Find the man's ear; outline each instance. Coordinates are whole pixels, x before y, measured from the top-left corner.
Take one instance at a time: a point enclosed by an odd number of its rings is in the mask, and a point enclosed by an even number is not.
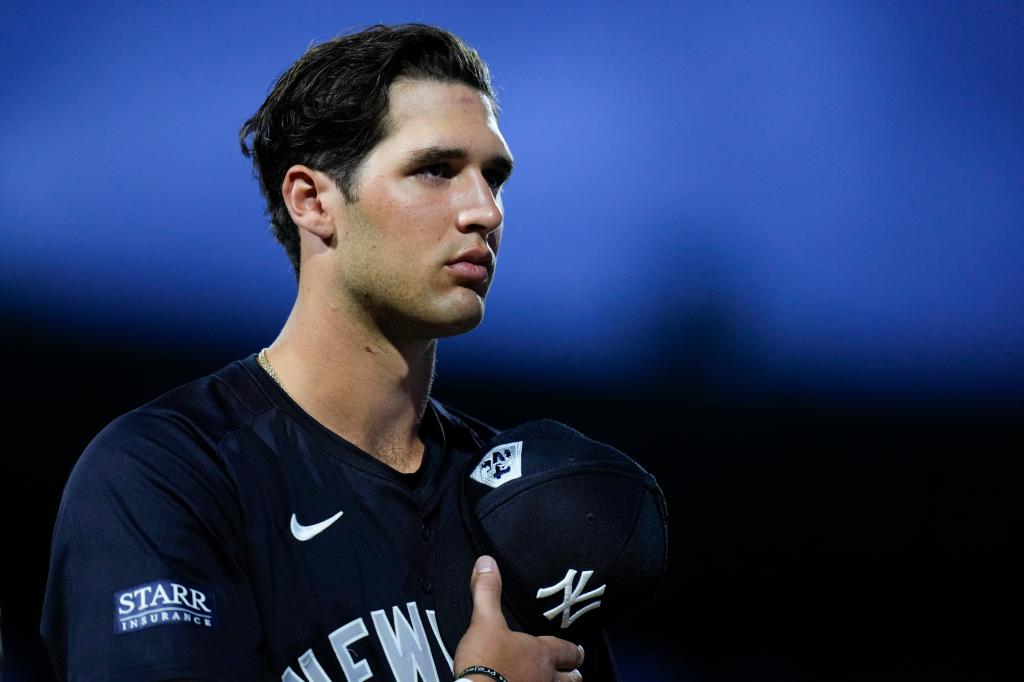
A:
[[[330,239],[335,231],[326,198],[337,191],[332,181],[322,172],[313,170],[303,165],[294,165],[286,171],[282,185],[282,194],[284,203],[287,208],[294,223],[299,227],[326,241]]]

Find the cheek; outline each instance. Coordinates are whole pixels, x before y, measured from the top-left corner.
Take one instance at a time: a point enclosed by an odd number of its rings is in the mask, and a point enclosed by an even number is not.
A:
[[[380,210],[387,215],[386,224],[399,231],[405,236],[426,240],[433,241],[437,225],[451,211],[443,197],[419,195],[415,192],[396,192],[391,194],[388,201],[382,202]]]
[[[437,221],[437,212],[426,206],[393,201],[379,203],[374,209],[374,217],[373,226],[376,232],[375,236],[382,248],[386,249],[399,258],[410,258],[426,246],[442,241],[443,235],[439,235],[434,227]]]

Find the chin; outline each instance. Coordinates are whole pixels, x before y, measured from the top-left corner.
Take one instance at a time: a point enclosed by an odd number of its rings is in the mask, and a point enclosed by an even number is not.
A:
[[[482,306],[477,314],[465,316],[454,320],[449,320],[438,333],[435,334],[438,338],[457,335],[465,333],[477,327],[482,322],[483,316],[483,310]]]
[[[483,320],[485,307],[484,301],[481,297],[474,295],[472,301],[460,301],[459,305],[451,307],[442,314],[438,325],[438,329],[433,335],[439,338],[465,333],[477,327]]]

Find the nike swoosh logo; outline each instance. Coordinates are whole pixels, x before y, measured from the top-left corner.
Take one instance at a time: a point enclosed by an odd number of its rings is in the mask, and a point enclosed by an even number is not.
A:
[[[339,511],[337,514],[321,522],[308,526],[304,526],[299,523],[295,514],[292,515],[290,526],[293,536],[300,541],[306,541],[314,537],[329,527],[343,515],[343,511]]]

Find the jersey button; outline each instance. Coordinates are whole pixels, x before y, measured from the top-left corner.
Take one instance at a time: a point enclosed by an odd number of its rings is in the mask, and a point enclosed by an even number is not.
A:
[[[433,584],[431,579],[425,574],[420,574],[420,586],[424,593],[428,594],[432,594],[433,588]]]
[[[429,541],[432,536],[432,531],[426,522],[421,523],[420,532],[421,538],[425,541]]]

